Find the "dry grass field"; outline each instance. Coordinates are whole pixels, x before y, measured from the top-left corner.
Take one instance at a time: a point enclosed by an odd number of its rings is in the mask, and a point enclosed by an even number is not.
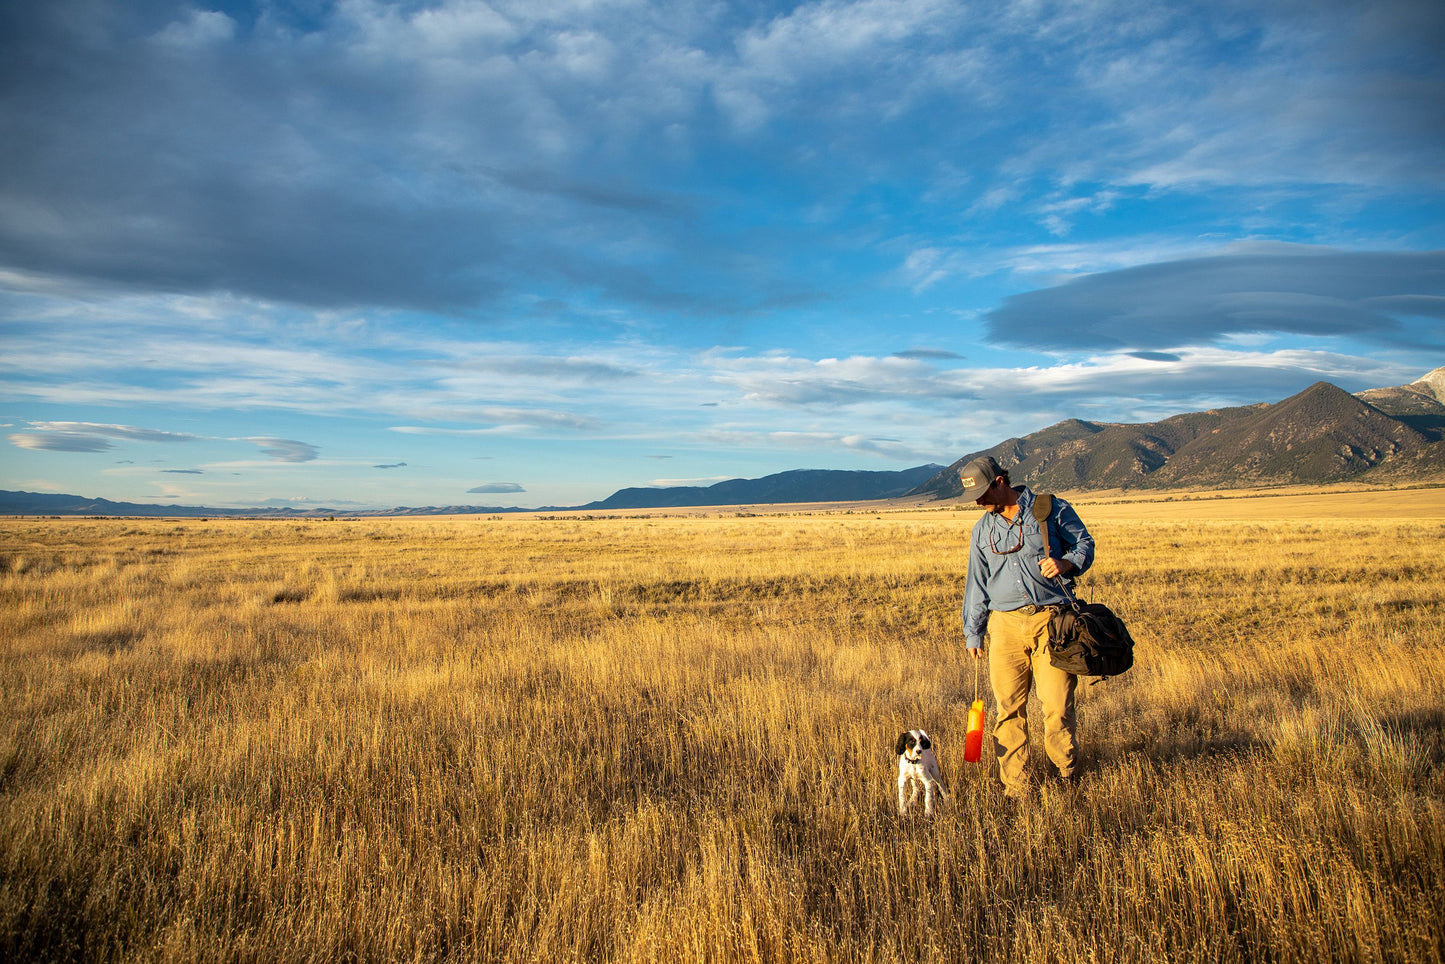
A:
[[[963,727],[975,680],[961,653],[959,606],[971,510],[600,518],[501,517],[348,521],[0,520],[0,956],[7,960],[404,961],[1368,961],[1431,962],[1445,951],[1445,489],[1200,501],[1076,501],[1100,543],[1083,595],[1113,605],[1136,629],[1139,665],[1123,677],[1080,689],[1085,776],[1075,788],[1045,785],[1033,805],[1007,810],[986,766],[962,762]],[[919,725],[934,732],[952,800],[933,820],[894,813],[895,735]]]

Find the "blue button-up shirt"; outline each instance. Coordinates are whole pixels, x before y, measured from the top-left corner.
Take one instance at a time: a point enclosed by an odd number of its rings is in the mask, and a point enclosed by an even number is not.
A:
[[[1017,486],[1019,512],[1011,523],[1001,513],[987,512],[973,527],[963,607],[964,628],[967,648],[981,648],[990,610],[1012,611],[1031,604],[1042,606],[1067,604],[1067,599],[1056,581],[1044,578],[1038,567],[1045,554],[1043,539],[1033,515],[1034,494],[1025,486]],[[1075,576],[1087,570],[1093,561],[1095,543],[1074,509],[1064,500],[1056,496],[1047,522],[1052,556],[1073,563]],[[1000,554],[1018,544],[1022,528],[1023,547],[1014,553]],[[1072,592],[1072,578],[1064,577]]]

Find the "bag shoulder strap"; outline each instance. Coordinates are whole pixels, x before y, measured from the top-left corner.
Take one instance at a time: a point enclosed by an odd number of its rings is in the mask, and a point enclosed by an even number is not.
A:
[[[1043,540],[1046,557],[1052,555],[1047,522],[1052,510],[1054,498],[1052,494],[1041,493],[1036,495],[1032,507],[1032,514],[1035,520],[1039,525],[1041,535]]]
[[[1052,556],[1052,550],[1049,537],[1048,518],[1052,510],[1054,499],[1053,494],[1036,494],[1032,509],[1032,515],[1038,523],[1044,547],[1046,558]],[[1069,590],[1067,585],[1062,577],[1056,577],[1056,581],[1059,587],[1075,612],[1080,610],[1078,601]]]

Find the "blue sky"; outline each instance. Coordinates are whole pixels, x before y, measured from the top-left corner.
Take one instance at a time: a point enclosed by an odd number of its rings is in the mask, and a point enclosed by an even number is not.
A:
[[[1110,2],[494,0],[183,3],[162,0],[0,3],[0,487],[196,505],[579,505],[631,484],[695,484],[797,468],[897,469],[958,456],[1069,417],[1132,422],[1219,405],[1279,400],[1323,378],[1350,390],[1406,383],[1445,363],[1445,12],[1436,0],[1169,3]]]

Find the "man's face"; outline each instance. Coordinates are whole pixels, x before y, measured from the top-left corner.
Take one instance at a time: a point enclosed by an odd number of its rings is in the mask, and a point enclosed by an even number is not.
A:
[[[1007,503],[1002,493],[1004,484],[1002,476],[994,479],[990,485],[976,500],[976,504],[993,513],[1001,512]]]

